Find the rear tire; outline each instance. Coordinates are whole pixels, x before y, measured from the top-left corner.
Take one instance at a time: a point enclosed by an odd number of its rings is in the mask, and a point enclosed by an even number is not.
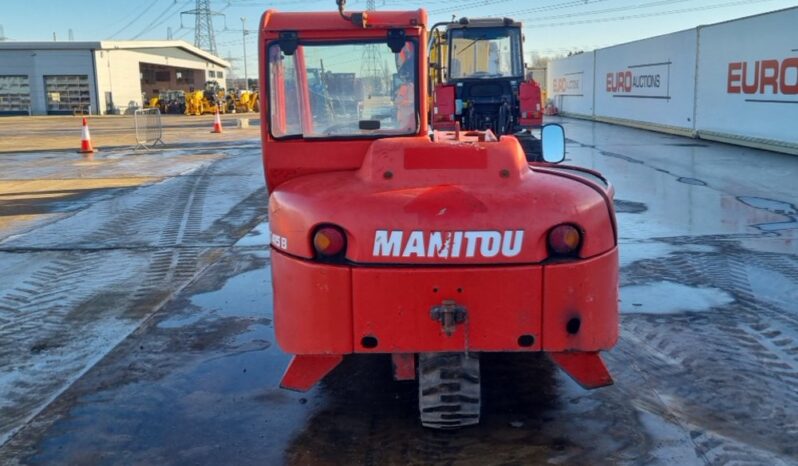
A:
[[[478,354],[472,353],[420,353],[418,359],[419,403],[420,418],[423,427],[439,429],[454,429],[477,424],[480,420],[481,395],[480,390],[480,374]]]

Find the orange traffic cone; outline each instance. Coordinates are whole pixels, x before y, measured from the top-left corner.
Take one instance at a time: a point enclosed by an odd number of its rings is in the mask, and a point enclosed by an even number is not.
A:
[[[215,113],[215,118],[213,126],[211,133],[222,133],[223,131],[221,122],[220,118],[219,109],[217,105]]]
[[[89,129],[85,116],[82,120],[82,130],[81,145],[79,153],[94,153],[95,151],[92,146],[91,141]]]

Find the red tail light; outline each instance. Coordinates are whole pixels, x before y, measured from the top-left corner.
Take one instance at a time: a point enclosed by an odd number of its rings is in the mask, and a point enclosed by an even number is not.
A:
[[[328,257],[339,255],[344,251],[346,244],[346,240],[344,232],[340,228],[333,226],[323,226],[316,231],[313,238],[313,246],[317,253],[323,256]]]
[[[551,251],[556,254],[561,255],[570,255],[576,252],[581,244],[581,234],[576,226],[569,224],[562,224],[553,228],[548,235],[548,244]]]

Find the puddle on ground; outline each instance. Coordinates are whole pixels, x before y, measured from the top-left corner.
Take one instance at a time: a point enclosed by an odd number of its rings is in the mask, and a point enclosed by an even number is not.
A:
[[[694,178],[688,177],[678,177],[677,180],[678,182],[691,185],[698,186],[707,186],[707,183],[702,180]]]
[[[225,286],[217,290],[193,295],[190,299],[190,305],[186,306],[185,310],[157,323],[158,328],[169,329],[190,326],[204,319],[225,317],[248,318],[272,318],[271,304],[272,288],[270,267],[266,267],[240,273],[226,282]],[[257,257],[268,258],[268,252],[259,251],[252,254]]]
[[[637,214],[645,212],[648,208],[644,203],[638,202],[619,199],[614,200],[615,213],[626,213]]]
[[[257,246],[268,246],[270,243],[271,234],[268,220],[259,224],[233,245],[234,247]]]
[[[787,222],[777,222],[752,225],[756,228],[762,231],[767,232],[772,232],[784,230],[794,229],[798,229],[798,220],[794,220]]]
[[[730,294],[723,290],[715,288],[699,287],[693,287],[669,281],[662,281],[641,285],[623,286],[620,290],[621,301],[620,306],[621,313],[628,314],[673,314],[687,312],[698,312],[705,311],[732,303],[734,299]]]
[[[211,292],[198,294],[191,297],[191,304],[207,310],[219,317],[254,317],[261,318],[267,315],[271,317],[270,305],[272,290],[270,267],[265,270],[259,269],[242,273],[229,280],[224,288]],[[264,297],[268,301],[264,303]]]
[[[157,328],[168,329],[180,328],[195,324],[206,316],[204,312],[197,311],[196,313],[190,314],[184,314],[171,317],[163,320],[156,325]]]
[[[789,219],[788,221],[770,222],[751,225],[760,230],[766,232],[771,232],[792,229],[798,229],[798,220],[796,216],[798,209],[792,204],[782,201],[758,197],[746,196],[741,196],[737,198],[741,203],[754,208],[765,210],[776,214],[783,215]]]
[[[786,215],[793,215],[798,214],[798,211],[794,205],[786,202],[766,198],[747,196],[741,196],[737,198],[740,202],[755,208],[767,210],[774,213]]]

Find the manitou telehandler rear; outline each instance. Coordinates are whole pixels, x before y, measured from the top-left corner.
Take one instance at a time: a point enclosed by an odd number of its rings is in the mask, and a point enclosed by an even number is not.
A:
[[[480,354],[486,352],[546,352],[555,363],[584,387],[595,388],[613,383],[598,353],[615,345],[618,333],[618,256],[611,186],[596,172],[546,163],[529,165],[516,138],[485,131],[428,131],[427,109],[426,11],[345,13],[339,0],[339,12],[297,13],[265,12],[260,27],[263,162],[269,193],[275,333],[280,347],[293,356],[280,384],[285,388],[306,391],[352,353],[390,353],[396,380],[418,379],[421,424],[433,428],[455,428],[480,422]],[[543,156],[551,163],[564,158],[564,136],[560,125],[542,127]],[[323,69],[332,76],[351,77],[351,86],[327,86],[323,93],[328,103],[313,94],[314,70]]]
[[[489,129],[496,135],[512,134],[516,136],[530,161],[541,161],[540,141],[531,131],[541,126],[543,114],[542,93],[538,83],[525,77],[522,24],[509,18],[464,18],[457,21],[437,23],[430,30],[429,51],[429,70],[432,101],[431,124],[434,130],[454,130],[456,123],[461,129],[483,131]]]

